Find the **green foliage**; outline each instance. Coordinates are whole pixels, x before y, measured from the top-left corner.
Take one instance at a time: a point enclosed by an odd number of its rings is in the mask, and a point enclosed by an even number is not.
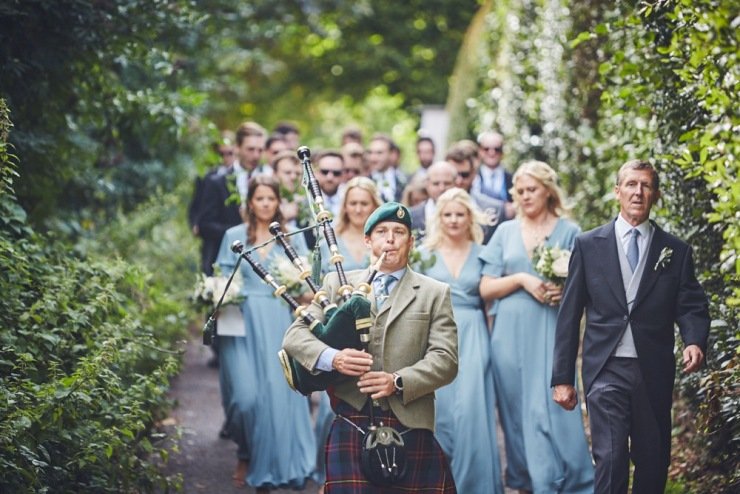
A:
[[[342,130],[350,123],[356,125],[363,133],[366,139],[376,132],[386,133],[392,137],[402,150],[402,165],[405,169],[409,162],[414,162],[414,158],[407,159],[415,156],[416,131],[417,119],[403,108],[403,97],[399,94],[393,95],[389,94],[386,88],[381,86],[373,90],[361,101],[354,101],[351,97],[347,96],[338,99],[331,105],[319,104],[307,107],[307,111],[315,121],[319,122],[313,131],[321,138],[308,138],[306,142],[319,148],[326,147],[339,146]]]
[[[7,193],[12,193],[12,185],[14,178],[18,176],[12,163],[13,154],[9,154],[8,135],[12,126],[9,116],[9,112],[5,100],[0,97],[0,196]]]
[[[288,119],[300,123],[304,135],[314,138],[320,135],[312,130],[320,122],[303,113],[306,106],[321,103],[328,105],[345,96],[360,102],[371,92],[379,88],[401,97],[405,109],[422,104],[443,104],[447,95],[447,76],[451,73],[464,31],[477,7],[477,0],[452,1],[445,0],[394,2],[367,0],[351,2],[320,0],[309,2],[274,2],[266,0],[236,3],[223,0],[208,0],[200,3],[202,10],[210,15],[193,32],[192,40],[195,50],[210,56],[190,59],[188,68],[199,74],[192,79],[203,81],[199,87],[215,96],[209,100],[207,114],[222,126],[233,128],[243,119],[253,119],[269,125],[278,120]]]
[[[53,2],[31,0],[22,2],[5,2],[0,9],[0,22],[4,27],[0,34],[0,96],[6,97],[15,125],[10,137],[20,161],[20,179],[15,186],[19,199],[36,226],[50,216],[79,217],[79,223],[98,220],[99,211],[86,209],[104,204],[115,210],[119,207],[130,209],[153,190],[151,182],[166,183],[177,170],[175,158],[188,147],[179,142],[189,123],[189,113],[203,98],[189,90],[178,90],[183,81],[180,63],[175,54],[180,40],[196,22],[191,2],[183,0],[122,0],[111,2],[84,0]],[[141,167],[152,173],[150,182],[123,183],[119,178]],[[161,168],[173,168],[164,174]]]
[[[151,459],[154,455],[166,459],[167,453],[151,426],[167,407],[168,378],[179,368],[178,352],[172,350],[174,342],[183,336],[186,317],[172,287],[166,284],[163,274],[113,258],[117,251],[111,245],[99,254],[73,253],[57,239],[35,233],[27,224],[24,212],[14,199],[11,180],[0,199],[0,328],[0,434],[0,492],[149,492],[178,485],[178,480],[162,476]],[[157,245],[142,239],[148,235],[133,228],[119,227],[115,240],[123,247],[137,245],[144,256],[157,252]],[[147,221],[132,221],[146,229]],[[3,118],[1,128],[10,124]]]

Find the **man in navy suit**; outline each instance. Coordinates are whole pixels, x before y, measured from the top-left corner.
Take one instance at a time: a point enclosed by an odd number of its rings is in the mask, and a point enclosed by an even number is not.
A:
[[[683,372],[696,372],[704,360],[710,322],[707,299],[695,275],[691,249],[685,242],[665,232],[649,219],[650,209],[660,196],[658,174],[647,161],[630,160],[618,172],[615,193],[620,205],[620,213],[616,220],[579,236],[575,241],[557,323],[552,378],[554,400],[569,411],[576,407],[577,396],[574,384],[582,313],[586,311],[582,372],[592,436],[592,452],[595,463],[595,493],[627,493],[629,478],[629,460],[635,465],[632,494],[655,494],[664,492],[670,458],[672,392],[675,379],[674,324],[678,325],[683,343]]]

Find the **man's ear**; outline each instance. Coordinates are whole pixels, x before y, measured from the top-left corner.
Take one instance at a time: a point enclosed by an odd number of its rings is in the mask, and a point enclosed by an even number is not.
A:
[[[372,250],[372,243],[369,235],[365,235],[364,238],[364,243],[367,249]]]

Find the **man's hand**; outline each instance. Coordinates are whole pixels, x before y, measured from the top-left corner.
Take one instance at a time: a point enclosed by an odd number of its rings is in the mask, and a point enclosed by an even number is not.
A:
[[[684,363],[683,371],[686,373],[690,373],[694,372],[699,369],[703,361],[704,357],[702,350],[696,345],[689,345],[684,349],[683,354],[683,365]]]
[[[366,372],[358,381],[358,386],[361,392],[367,394],[371,394],[371,399],[376,399],[389,396],[395,393],[395,389],[393,375],[382,371]]]
[[[346,348],[338,352],[334,357],[332,364],[333,368],[342,374],[352,376],[360,376],[370,370],[372,365],[372,358],[370,354],[363,351],[350,348]]]
[[[574,386],[566,384],[555,385],[553,389],[553,400],[562,407],[567,410],[573,410],[577,403],[577,394]]]

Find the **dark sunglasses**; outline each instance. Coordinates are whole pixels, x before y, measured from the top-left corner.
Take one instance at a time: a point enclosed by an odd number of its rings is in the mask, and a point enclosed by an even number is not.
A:
[[[319,169],[320,173],[325,176],[332,175],[335,177],[339,177],[343,174],[342,170],[333,170]]]
[[[217,154],[219,154],[222,156],[232,156],[234,155],[234,151],[221,151]]]
[[[494,147],[490,147],[482,146],[481,149],[486,152],[493,150],[494,151],[498,153],[500,153],[503,151],[503,147],[502,146]]]
[[[361,170],[357,169],[350,168],[346,168],[342,171],[346,174],[350,175],[359,175],[361,172]]]
[[[470,177],[472,173],[473,172],[458,172],[458,176],[459,176],[464,179],[466,179]]]

